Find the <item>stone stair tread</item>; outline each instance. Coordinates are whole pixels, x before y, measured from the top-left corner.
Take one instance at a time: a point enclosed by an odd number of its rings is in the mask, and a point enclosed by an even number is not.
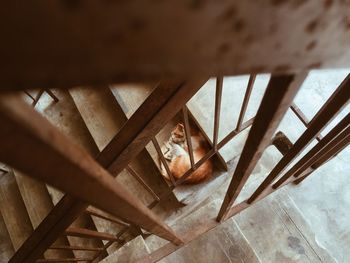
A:
[[[11,170],[10,172],[0,177],[0,209],[10,237],[14,248],[16,250],[19,248],[29,235],[33,232],[33,228],[24,203],[17,185],[14,174]]]
[[[307,226],[306,222],[301,222],[302,216],[298,210],[286,196],[280,196],[286,189],[282,189],[277,192],[258,202],[252,207],[235,216],[234,219],[251,246],[255,248],[259,256],[263,262],[335,262],[317,243],[313,234],[307,230]],[[302,225],[303,231],[299,230]]]
[[[93,90],[88,88],[75,88],[69,91],[70,95],[76,106],[91,136],[99,151],[102,151],[104,148],[116,134],[125,122],[127,120],[124,114],[112,95],[110,90],[106,88],[106,89]],[[150,204],[153,200],[152,196],[125,170],[123,170],[116,179],[145,204]],[[114,234],[118,234],[123,228],[123,227],[92,215],[92,218],[98,231],[107,232]],[[109,254],[113,253],[118,247],[118,245],[112,245],[107,250]],[[130,238],[129,236],[125,236],[126,240]]]
[[[96,156],[98,152],[98,149],[76,107],[75,104],[67,90],[55,90],[55,95],[61,100],[58,102],[53,104],[51,99],[45,92],[36,107],[36,109],[73,142],[87,150],[92,156]],[[103,241],[96,239],[85,239],[74,237],[68,237],[69,244],[73,246],[99,247],[103,246]],[[78,227],[90,229],[94,229],[96,227],[91,217],[85,214],[81,214],[71,225],[73,227]],[[64,194],[60,191],[51,186],[47,186],[50,196],[55,206]],[[93,252],[83,251],[73,251],[76,258],[90,257]]]
[[[117,133],[122,126],[127,120],[127,118],[121,107],[114,98],[111,90],[107,89],[94,90],[85,88],[76,88],[69,91],[85,123],[96,143],[100,151],[104,148],[107,144]],[[144,169],[144,164],[150,165],[148,158],[145,151],[142,151],[137,158],[136,158],[131,162],[131,166],[136,170],[143,180],[147,182],[158,195],[163,192],[166,185],[159,182],[160,180],[155,177],[153,173],[155,169],[149,165],[147,170]],[[124,185],[146,205],[150,204],[155,199],[125,170],[118,175],[117,180],[121,182]]]
[[[245,238],[234,221],[230,219],[199,237],[170,255],[159,261],[164,263],[177,262],[226,262],[230,263],[239,262],[260,262],[254,250],[250,247]],[[179,234],[184,234],[196,227],[207,222],[209,218],[215,218],[222,201],[216,199],[211,201],[209,198],[210,201],[186,217],[172,223],[171,227]],[[150,250],[154,251],[168,242],[155,236],[151,236],[145,240],[145,241]]]
[[[100,263],[128,263],[133,262],[139,259],[147,256],[149,252],[149,250],[142,236],[137,236],[137,237],[130,241],[125,244],[120,248],[112,254],[100,261]]]
[[[0,262],[8,262],[9,260],[15,252],[11,241],[10,236],[7,229],[3,218],[1,212],[1,208],[0,211]]]
[[[34,229],[38,226],[51,210],[53,208],[53,204],[45,184],[38,181],[19,172],[20,171],[13,170],[17,184],[27,211],[31,222]],[[66,250],[49,250],[45,252],[45,258],[71,258],[74,254],[70,251]],[[61,236],[55,243],[55,245],[68,245],[67,239]]]

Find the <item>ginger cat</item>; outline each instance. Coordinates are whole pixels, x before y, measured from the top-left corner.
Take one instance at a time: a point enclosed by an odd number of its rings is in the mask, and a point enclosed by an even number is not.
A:
[[[164,155],[165,159],[170,160],[169,168],[171,172],[175,179],[181,178],[191,166],[185,134],[184,124],[179,123],[173,130],[170,137],[168,142],[165,143],[164,148],[165,148]],[[213,165],[210,159],[205,162],[192,173],[184,182],[191,184],[199,183],[211,177],[213,170]],[[193,150],[194,160],[195,163],[199,161],[208,151],[205,139],[197,132],[191,130],[191,141]],[[161,164],[162,175],[167,179],[170,180],[162,163]]]

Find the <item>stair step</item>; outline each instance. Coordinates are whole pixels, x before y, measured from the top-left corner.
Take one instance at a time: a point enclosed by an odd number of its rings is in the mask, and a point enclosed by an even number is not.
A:
[[[147,256],[149,252],[149,250],[142,236],[137,236],[137,237],[125,244],[119,249],[118,250],[101,261],[99,262],[102,263],[127,263],[134,262],[134,261]]]
[[[115,135],[126,120],[125,116],[118,111],[118,106],[114,100],[111,100],[110,90],[106,89],[92,90],[88,88],[75,88],[69,91],[71,97],[74,102],[87,129],[99,152],[103,149]],[[97,215],[91,215],[95,223],[97,230],[101,232],[108,232],[116,235],[126,226],[122,226],[96,216]],[[121,182],[130,189],[138,189],[133,191],[138,196],[145,191],[136,187],[139,187],[139,183],[124,170],[118,177],[117,181]],[[111,245],[107,250],[111,254],[118,246]],[[142,199],[145,202],[149,201],[149,195],[147,200]]]
[[[85,124],[67,90],[55,90],[55,94],[59,97],[60,101],[53,104],[51,99],[45,92],[36,107],[37,110],[43,115],[55,126],[63,133],[75,143],[79,145],[89,152],[92,156],[96,156],[98,153],[98,149],[85,125]],[[72,246],[97,247],[101,247],[104,245],[102,241],[97,239],[83,239],[75,237],[68,237],[69,243]],[[82,214],[73,222],[72,227],[76,227],[93,229],[95,226],[92,218],[88,215]],[[63,194],[58,190],[50,186],[47,186],[51,198],[54,205],[62,198]],[[80,258],[91,257],[94,253],[87,251],[74,251],[75,258]]]
[[[15,252],[13,246],[11,242],[10,236],[7,229],[3,218],[1,212],[1,208],[0,210],[0,262],[8,262],[14,253]]]
[[[234,219],[241,230],[244,234],[250,245],[255,248],[259,256],[263,262],[336,262],[325,249],[319,245],[308,223],[304,220],[302,215],[289,196],[286,189],[284,188],[257,203],[251,208],[235,216]]]
[[[115,99],[109,88],[96,90],[81,88],[74,88],[70,93],[86,124],[99,149],[102,150],[107,144],[117,133],[127,120],[127,118],[122,109]],[[147,183],[152,188],[152,192],[141,184],[140,180],[136,180],[129,172],[124,170],[117,178],[125,187],[142,201],[146,205],[152,203],[155,199],[154,193],[159,195],[167,190],[167,185],[157,174],[159,174],[158,170],[154,165],[148,153],[144,150],[130,164],[132,168],[136,171],[143,181]]]
[[[16,182],[14,174],[10,171],[9,173],[5,174],[0,177],[0,209],[7,229],[13,245],[13,246],[16,251],[33,231],[33,228],[24,203],[23,201]]]
[[[84,238],[94,238],[102,240],[114,241],[118,241],[119,239],[115,237],[115,236],[108,233],[105,233],[87,229],[81,228],[70,227],[66,229],[65,234],[67,236],[72,236]]]
[[[237,225],[231,218],[225,222],[200,236],[196,239],[160,261],[164,263],[177,262],[250,262],[255,263],[260,262],[254,250],[249,245],[247,241]],[[186,217],[172,223],[171,226],[177,233],[184,235],[188,232],[202,225],[207,224],[209,219],[215,220],[219,208],[221,204],[220,200],[215,199],[209,202],[190,214]],[[151,236],[145,240],[148,248],[152,251],[154,251],[160,247],[164,246],[167,242],[155,236]]]
[[[173,190],[173,194],[179,202],[185,205],[196,205],[205,199],[225,181],[225,178],[220,177],[225,174],[227,167],[226,163],[220,155],[215,155],[211,158],[214,162],[214,171],[211,179],[197,185],[182,185],[178,186]],[[145,84],[147,85],[114,85],[111,89],[115,98],[121,106],[127,118],[130,118],[132,115],[152,91],[154,86]],[[169,138],[171,131],[178,122],[182,122],[182,116],[178,114],[157,134],[157,139],[160,146]],[[160,174],[160,162],[158,154],[156,150],[152,144],[147,144],[146,149],[152,158],[153,163],[157,168],[157,173],[162,179],[164,181],[168,183]],[[202,128],[199,121],[193,118],[191,111],[189,111],[189,119],[207,139],[208,144],[211,144],[211,141]],[[195,102],[192,102],[192,108],[195,108]]]
[[[14,175],[23,200],[34,230],[37,227],[53,208],[53,204],[47,189],[44,183],[42,183],[15,170],[13,170]],[[72,251],[50,251],[45,252],[45,258],[68,258],[73,256]],[[67,239],[61,236],[54,244],[61,245],[68,245]]]

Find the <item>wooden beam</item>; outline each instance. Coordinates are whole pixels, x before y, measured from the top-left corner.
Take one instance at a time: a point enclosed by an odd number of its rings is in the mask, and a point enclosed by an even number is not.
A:
[[[207,80],[206,78],[199,78],[190,80],[185,82],[179,81],[167,81],[161,82],[153,92],[131,117],[126,124],[105,148],[97,158],[101,164],[114,174],[119,174],[126,166],[125,162],[129,162],[134,157],[143,149],[152,138],[155,135],[164,127],[166,123],[176,115],[190,98],[204,85]]]
[[[288,109],[300,87],[308,74],[301,74],[296,76],[291,75],[281,76],[272,76],[269,82],[264,96],[245,144],[225,197],[217,218],[218,222],[224,220],[230,208],[238,196],[240,192],[260,158],[264,150],[270,143],[273,135],[284,115]]]
[[[98,161],[105,167],[117,174],[141,151],[152,137],[160,131],[163,126],[167,123],[196,92],[205,82],[205,80],[195,80],[184,83],[177,81],[169,82],[161,82],[158,86],[116,135],[98,157]],[[88,205],[68,195],[65,195],[38,227],[15,254],[10,262],[20,262],[25,259],[29,262],[38,258],[77,217],[86,209]],[[123,161],[119,160],[117,166],[111,167],[121,156]]]
[[[307,129],[310,121],[308,119],[298,106],[293,102],[290,107],[291,109],[298,118],[304,125]],[[323,138],[321,134],[320,134],[315,138],[319,141]]]
[[[112,216],[100,210],[90,206],[84,211],[89,214],[106,220],[112,222],[121,226],[129,226],[128,224],[115,217]]]
[[[73,250],[90,251],[101,251],[105,250],[102,248],[90,247],[74,246],[72,246],[58,245],[54,245],[50,247],[49,248],[49,249],[54,250]]]
[[[161,1],[139,0],[136,5],[133,1],[105,1],[97,3],[91,0],[83,1],[54,1],[21,2],[20,8],[14,0],[3,3],[0,13],[0,28],[6,38],[0,42],[0,68],[2,73],[0,77],[1,89],[45,88],[114,83],[119,81],[154,79],[164,76],[181,76],[187,78],[194,75],[218,76],[267,72],[279,73],[293,72],[313,68],[346,67],[350,66],[350,56],[348,36],[350,28],[349,16],[350,3],[346,1],[307,1],[206,1],[202,0],[190,1]]]
[[[55,259],[39,259],[35,262],[40,263],[45,263],[56,262],[60,263],[67,262],[91,262],[92,258],[59,258]]]
[[[241,130],[241,126],[244,119],[245,114],[248,106],[249,101],[256,78],[256,74],[252,74],[249,78],[246,90],[244,97],[239,115],[238,121],[237,122],[236,131],[240,131]]]
[[[68,236],[72,236],[84,238],[94,238],[103,240],[114,241],[118,242],[120,240],[116,237],[108,233],[104,233],[96,231],[83,228],[76,228],[70,227],[65,230],[64,235]]]
[[[302,182],[321,166],[332,159],[334,157],[348,146],[349,146],[350,142],[350,135],[349,130],[346,135],[345,130],[342,135],[338,136],[337,140],[332,141],[332,144],[330,145],[321,152],[313,165],[308,169],[299,175],[299,176],[294,182],[295,184],[299,184]]]
[[[215,102],[214,119],[213,139],[213,147],[216,152],[217,150],[218,139],[219,133],[220,122],[221,104],[223,87],[223,77],[217,77],[216,80]]]
[[[191,136],[189,120],[188,115],[188,110],[186,106],[186,104],[182,109],[182,113],[184,125],[185,130],[186,144],[187,142],[188,151],[190,159],[191,168],[189,168],[193,171],[195,168],[195,163],[193,150]]]
[[[249,199],[249,203],[252,203],[280,174],[301,152],[301,151],[307,147],[311,142],[326,126],[346,105],[349,101],[350,97],[350,75],[348,75],[343,81],[332,95],[322,107],[314,117],[308,125],[309,126],[306,130],[298,139],[294,144],[292,148],[282,158],[252,195]]]

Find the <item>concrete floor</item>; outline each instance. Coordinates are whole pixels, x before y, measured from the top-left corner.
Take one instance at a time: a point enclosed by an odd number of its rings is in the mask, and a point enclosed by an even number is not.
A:
[[[299,186],[288,186],[235,217],[234,220],[248,240],[262,262],[332,262],[350,262],[350,161],[350,146],[342,152],[342,153],[319,169]],[[329,71],[324,70],[311,72],[294,101],[303,111],[308,118],[312,118],[335,89],[350,71],[348,70],[335,70]],[[235,128],[239,110],[248,78],[247,76],[231,78],[225,78],[224,85],[219,139],[224,137],[228,132]],[[189,107],[197,107],[201,109],[197,116],[201,121],[207,133],[212,135],[215,91],[215,81],[211,80],[203,87],[189,103]],[[316,254],[316,258],[303,257],[302,253],[293,253],[293,247],[290,243],[294,236],[282,233],[290,231],[282,228],[283,221],[273,218],[279,216],[279,212],[268,210],[269,206],[273,208],[277,199],[278,201],[277,208],[282,202],[288,208],[283,210],[292,221],[310,247]],[[254,186],[260,183],[281,157],[280,153],[272,147],[269,147],[256,167],[250,180],[238,200],[243,200],[255,190]],[[301,135],[305,128],[290,109],[277,129],[284,132],[293,143]],[[245,120],[255,115],[257,109],[269,78],[268,74],[257,77]],[[242,149],[248,131],[243,133],[222,149],[222,153],[227,161],[238,155]],[[350,109],[348,105],[323,132],[323,135],[332,128]],[[222,187],[215,196],[221,201],[226,187]],[[313,141],[304,152],[317,142]],[[269,245],[261,245],[270,239]],[[246,221],[251,221],[250,226]],[[272,221],[267,223],[263,220]]]

